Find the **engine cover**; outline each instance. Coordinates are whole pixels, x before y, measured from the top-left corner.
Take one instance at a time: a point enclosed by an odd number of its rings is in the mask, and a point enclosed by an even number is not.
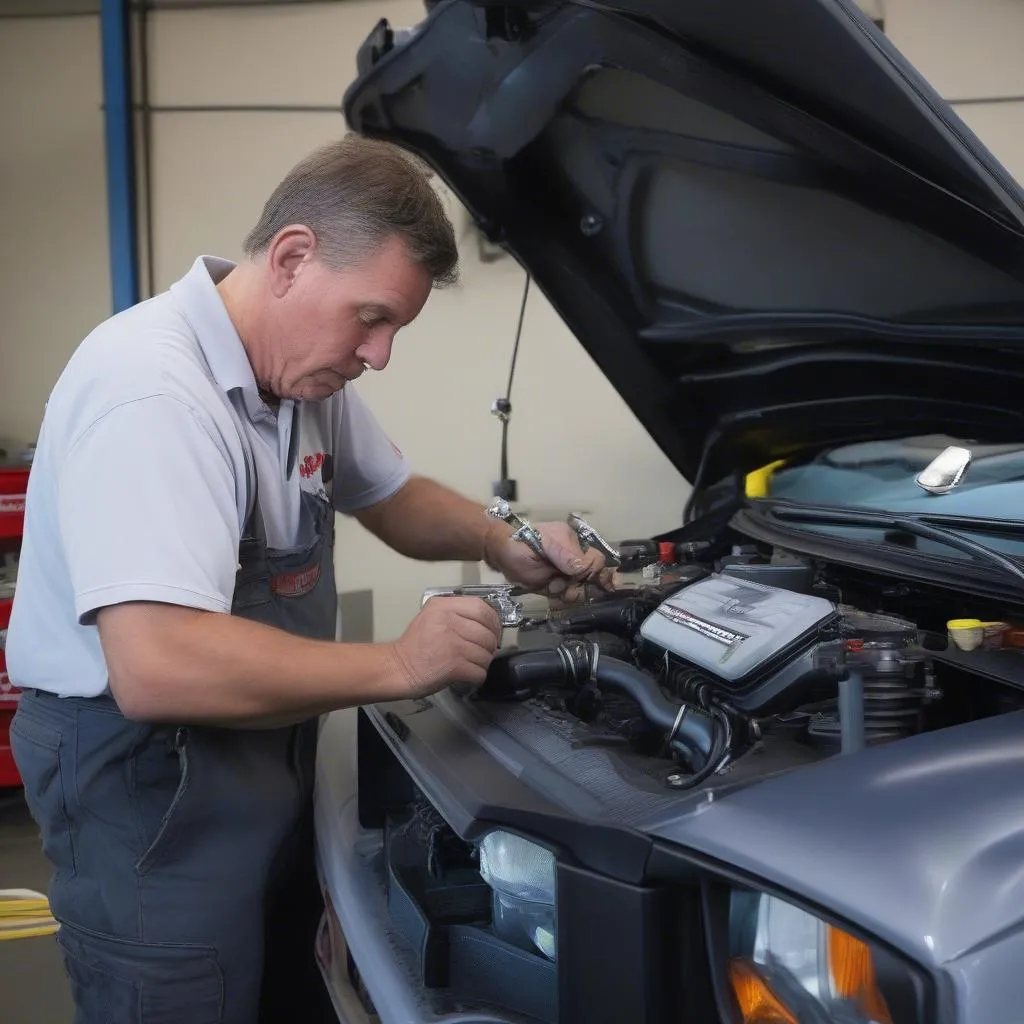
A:
[[[837,607],[824,598],[797,593],[721,575],[713,575],[677,591],[646,618],[639,631],[644,639],[712,675],[718,680],[740,689],[770,667],[790,658],[820,635],[821,627],[837,617]]]

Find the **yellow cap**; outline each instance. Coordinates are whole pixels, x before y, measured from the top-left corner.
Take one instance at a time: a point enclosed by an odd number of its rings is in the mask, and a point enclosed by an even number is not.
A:
[[[776,470],[785,464],[785,460],[777,460],[761,468],[748,473],[745,479],[745,496],[751,499],[768,497],[770,481]]]
[[[977,619],[968,619],[955,619],[947,621],[947,628],[952,630],[982,628],[983,624],[981,620]]]

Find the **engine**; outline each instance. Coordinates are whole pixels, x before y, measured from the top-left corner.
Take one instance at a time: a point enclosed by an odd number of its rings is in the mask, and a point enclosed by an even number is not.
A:
[[[819,757],[902,738],[920,731],[925,704],[938,695],[928,652],[914,623],[892,615],[871,613],[848,606],[826,588],[815,589],[809,574],[784,575],[798,590],[761,582],[755,567],[744,565],[742,571],[693,569],[665,582],[643,586],[576,608],[521,623],[517,645],[500,651],[474,701],[531,701],[535,706],[568,714],[590,729],[580,742],[594,741],[610,732],[626,739],[634,750],[678,766],[666,776],[674,788],[693,787],[728,768],[775,736],[799,743]]]
[[[714,575],[682,588],[663,601],[644,621],[638,633],[651,655],[664,661],[666,679],[683,698],[692,695],[695,669],[717,695],[742,712],[758,716],[801,712],[810,717],[809,734],[826,749],[838,745],[842,735],[837,692],[839,684],[855,676],[859,686],[864,738],[870,744],[898,738],[918,732],[918,717],[924,701],[935,690],[927,685],[928,659],[915,625],[895,617],[861,612],[816,595],[799,593],[724,574]]]

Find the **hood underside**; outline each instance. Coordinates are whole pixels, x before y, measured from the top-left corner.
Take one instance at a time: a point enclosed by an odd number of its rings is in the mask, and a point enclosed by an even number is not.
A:
[[[1024,375],[1024,202],[1018,185],[848,0],[622,0],[618,3],[493,3],[486,0],[444,0],[415,32],[399,41],[383,22],[360,51],[360,76],[345,96],[345,114],[353,129],[397,143],[425,158],[457,193],[486,233],[516,255],[664,452],[692,483],[704,483],[803,449],[878,437],[937,432],[994,441],[1024,438],[1020,396]]]

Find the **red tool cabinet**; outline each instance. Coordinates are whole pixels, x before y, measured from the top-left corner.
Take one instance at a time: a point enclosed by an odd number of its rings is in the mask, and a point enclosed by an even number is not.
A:
[[[8,677],[5,658],[6,636],[14,597],[14,571],[5,566],[0,569],[0,787],[16,787],[22,784],[11,754],[9,738],[9,727],[17,706],[18,690],[12,686]],[[0,551],[5,556],[16,556],[20,548],[24,521],[25,500],[30,466],[24,464],[0,465]]]

